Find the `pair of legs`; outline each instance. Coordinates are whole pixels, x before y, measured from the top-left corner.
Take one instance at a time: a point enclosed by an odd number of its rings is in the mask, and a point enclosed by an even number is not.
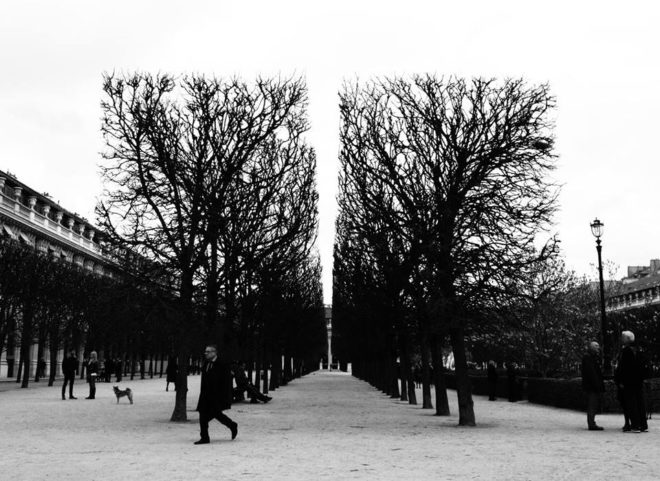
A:
[[[644,398],[642,389],[624,388],[622,393],[624,414],[629,420],[629,426],[631,431],[646,431],[648,428]]]
[[[601,396],[600,393],[593,391],[587,391],[587,414],[588,428],[591,430],[599,430],[603,429],[596,425],[595,417],[600,407]]]
[[[67,385],[68,383],[69,389],[69,399],[76,399],[73,395],[73,386],[75,378],[75,374],[73,375],[66,375],[64,379],[64,382],[62,388],[62,397],[63,401],[65,398],[65,394]]]
[[[237,423],[232,420],[220,410],[214,412],[206,411],[200,411],[199,417],[200,429],[200,440],[196,443],[203,444],[210,442],[209,432],[208,430],[210,420],[217,419],[222,424],[230,429],[232,434],[232,439],[236,438],[237,428]]]
[[[95,394],[96,390],[95,383],[95,376],[90,376],[88,381],[89,383],[89,396],[85,399],[95,399]]]
[[[270,397],[263,394],[252,384],[248,383],[240,388],[245,390],[250,398],[251,398],[251,402],[255,403],[259,401],[268,403],[271,399]]]
[[[496,399],[496,382],[490,381],[489,380],[488,388],[489,396],[489,400],[491,401],[495,401]]]

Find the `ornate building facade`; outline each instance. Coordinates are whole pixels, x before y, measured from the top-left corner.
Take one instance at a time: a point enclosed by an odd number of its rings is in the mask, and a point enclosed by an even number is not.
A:
[[[111,253],[105,248],[98,230],[84,218],[63,208],[45,193],[40,193],[21,182],[14,176],[7,172],[0,171],[0,235],[32,247],[56,260],[74,263],[99,275],[114,276],[115,271]],[[18,359],[18,343],[8,338],[7,348],[0,353],[0,377],[6,377],[11,372],[14,360]],[[28,375],[32,375],[36,367],[37,360],[35,344],[31,357],[31,364]],[[58,360],[62,361],[59,353]]]
[[[627,275],[608,297],[606,304],[606,310],[609,312],[618,312],[653,305],[660,305],[660,259],[652,259],[648,266],[629,266]]]

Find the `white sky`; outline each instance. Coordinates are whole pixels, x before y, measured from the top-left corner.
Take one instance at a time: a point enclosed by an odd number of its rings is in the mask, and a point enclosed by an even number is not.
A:
[[[337,92],[344,78],[423,72],[469,76],[524,77],[532,82],[549,82],[557,100],[557,153],[561,156],[555,179],[564,184],[555,231],[559,234],[569,268],[592,275],[596,254],[588,223],[597,215],[605,224],[603,255],[620,266],[619,277],[628,265],[643,265],[660,254],[657,206],[660,165],[656,144],[660,131],[660,5],[651,1],[604,2],[456,1],[234,1],[118,1],[41,1],[3,2],[0,6],[0,169],[9,170],[30,187],[50,193],[64,207],[94,220],[93,209],[101,188],[97,168],[103,146],[100,130],[101,73],[105,71],[198,72],[219,76],[239,74],[248,81],[259,74],[305,74],[310,92],[311,142],[318,152],[318,185],[321,197],[319,245],[324,269],[324,302],[331,303],[331,278],[338,149],[338,123]]]

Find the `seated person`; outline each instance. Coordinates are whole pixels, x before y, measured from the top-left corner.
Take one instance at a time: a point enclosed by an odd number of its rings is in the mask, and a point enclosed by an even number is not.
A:
[[[245,367],[244,363],[234,364],[233,372],[237,387],[234,390],[234,400],[239,401],[244,399],[243,394],[245,391],[251,399],[251,403],[256,403],[260,401],[265,403],[269,402],[272,398],[263,394],[250,382],[245,373]]]

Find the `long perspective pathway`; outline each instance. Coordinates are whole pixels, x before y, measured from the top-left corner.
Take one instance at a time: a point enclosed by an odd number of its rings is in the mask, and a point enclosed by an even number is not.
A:
[[[227,413],[240,424],[237,439],[231,442],[229,431],[214,420],[211,425],[211,445],[193,446],[198,436],[197,413],[193,411],[199,391],[199,376],[189,378],[189,423],[169,423],[175,392],[165,392],[165,380],[150,380],[121,383],[135,392],[133,406],[123,397],[118,405],[110,384],[98,384],[96,400],[85,400],[85,383],[76,384],[78,400],[61,401],[59,387],[0,392],[0,430],[3,442],[0,459],[0,479],[15,480],[207,480],[515,480],[660,480],[660,422],[651,419],[648,433],[628,434],[621,433],[622,418],[617,415],[598,416],[604,432],[588,432],[585,414],[520,402],[490,401],[476,395],[477,428],[457,427],[455,392],[450,391],[452,417],[435,417],[432,412],[385,396],[363,382],[345,374],[316,372],[275,391],[271,404],[236,403]]]

